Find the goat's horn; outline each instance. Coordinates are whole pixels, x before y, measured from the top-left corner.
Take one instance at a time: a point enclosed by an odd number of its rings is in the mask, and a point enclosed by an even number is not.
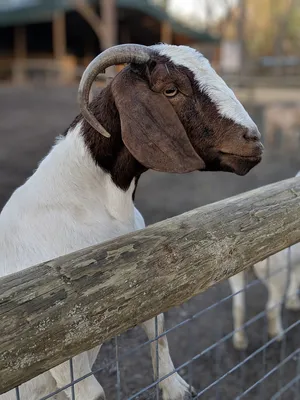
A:
[[[86,121],[96,130],[105,137],[110,137],[110,135],[95,117],[89,108],[89,95],[92,84],[96,77],[100,73],[104,73],[106,68],[110,66],[133,62],[139,64],[146,63],[150,58],[151,54],[151,50],[146,46],[135,44],[125,44],[121,45],[118,45],[105,50],[90,62],[83,74],[79,85],[78,98],[81,112]]]

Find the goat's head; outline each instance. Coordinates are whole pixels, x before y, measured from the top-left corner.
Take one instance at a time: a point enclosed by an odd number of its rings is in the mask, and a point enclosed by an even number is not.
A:
[[[218,170],[234,172],[243,176],[261,160],[263,147],[260,141],[260,134],[255,124],[231,90],[212,68],[207,59],[194,49],[186,46],[177,46],[161,44],[149,47],[138,45],[122,45],[113,47],[105,51],[93,60],[84,73],[79,88],[79,97],[82,114],[92,127],[105,136],[110,136],[90,110],[88,105],[89,93],[93,81],[99,73],[103,73],[108,66],[124,63],[129,63],[111,82],[111,90],[120,116],[122,140],[129,151],[144,167],[159,171],[181,173],[199,170]]]

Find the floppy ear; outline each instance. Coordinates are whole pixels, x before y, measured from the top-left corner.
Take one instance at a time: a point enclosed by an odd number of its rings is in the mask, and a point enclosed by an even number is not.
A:
[[[163,94],[154,92],[149,88],[147,83],[131,71],[128,70],[123,72],[113,81],[112,88],[116,106],[119,112],[121,124],[122,138],[125,145],[134,157],[144,166],[151,169],[162,172],[183,173],[189,172],[205,168],[205,163],[198,155],[192,146],[185,130],[172,106]]]

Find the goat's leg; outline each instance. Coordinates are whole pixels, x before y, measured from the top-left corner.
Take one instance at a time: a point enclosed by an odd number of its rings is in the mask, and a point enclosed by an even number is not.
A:
[[[49,371],[47,371],[32,379],[19,386],[19,392],[21,400],[38,400],[45,396],[49,395],[49,394],[54,392],[58,389],[56,382]],[[0,400],[16,400],[16,390],[14,389],[0,395]],[[65,400],[67,399],[63,393],[59,393],[52,399],[57,400]]]
[[[267,285],[268,289],[268,300],[266,308],[268,323],[268,332],[271,338],[272,337],[278,336],[277,340],[279,341],[282,340],[283,334],[282,322],[281,315],[282,302],[284,293],[284,285],[276,285],[268,283]]]
[[[159,385],[162,391],[164,400],[182,400],[189,399],[191,394],[195,393],[194,389],[189,386],[177,372],[175,372],[167,378],[161,381]],[[174,370],[174,366],[170,356],[168,343],[166,335],[165,335],[158,339],[158,353],[159,363],[158,368],[159,374],[159,378],[162,378],[170,373]],[[156,337],[155,318],[154,318],[145,322],[141,325],[150,340],[154,339]],[[157,362],[156,358],[157,342],[155,341],[151,343],[151,356],[155,379],[157,379]],[[164,315],[160,314],[157,318],[157,334],[160,335],[164,332]]]
[[[245,274],[246,273],[242,272],[238,274],[229,278],[229,283],[231,288],[232,294],[237,293],[232,299],[232,303],[233,323],[234,327],[233,344],[234,348],[238,350],[243,350],[247,348],[248,344],[247,336],[243,326],[245,319]]]
[[[289,287],[288,287],[286,300],[285,303],[285,307],[289,310],[297,311],[300,310],[300,301],[298,295],[299,282],[296,274],[292,272],[291,274]]]
[[[103,388],[97,380],[94,375],[90,375],[90,376],[80,381],[74,385],[75,396],[76,400],[104,400],[105,396]],[[93,353],[98,353],[100,346],[96,348],[89,351],[91,352],[85,352],[74,357],[72,361],[74,377],[75,380],[84,376],[87,374],[91,373],[92,364],[95,358]],[[71,380],[70,367],[69,360],[52,369],[51,373],[57,383],[58,388],[69,384]],[[69,399],[72,399],[72,389],[69,388],[64,391]]]

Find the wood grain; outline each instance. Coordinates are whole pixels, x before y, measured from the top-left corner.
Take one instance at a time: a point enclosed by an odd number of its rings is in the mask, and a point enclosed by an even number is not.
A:
[[[39,265],[0,279],[0,394],[57,365],[73,356],[98,344],[170,308],[181,304],[197,294],[274,253],[300,241],[300,178],[294,178],[267,186],[209,205],[202,207],[128,235]]]

